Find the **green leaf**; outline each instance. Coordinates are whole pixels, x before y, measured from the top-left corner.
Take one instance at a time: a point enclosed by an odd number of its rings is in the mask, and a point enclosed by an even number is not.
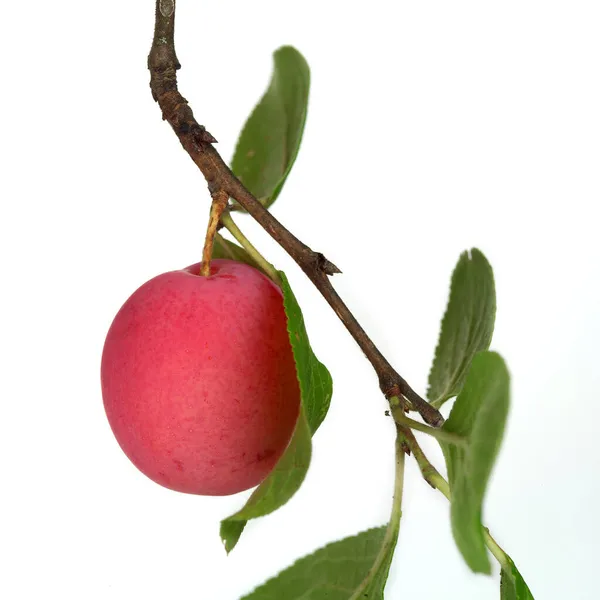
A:
[[[514,562],[507,555],[508,564],[508,568],[502,568],[501,581],[500,587],[501,593],[501,600],[535,600],[526,583],[514,564]]]
[[[483,254],[474,247],[470,252],[464,252],[461,256],[452,276],[449,302],[442,322],[440,336],[429,378],[429,387],[427,395],[432,405],[438,408],[448,399],[459,394],[463,386],[472,360],[476,353],[488,349],[491,342],[494,327],[496,308],[495,286],[492,268]]]
[[[270,84],[264,95],[248,119],[239,138],[231,166],[233,172],[256,197],[268,208],[276,200],[296,159],[302,138],[307,111],[310,82],[310,72],[307,62],[297,50],[289,46],[283,46],[274,53],[274,68]]]
[[[306,475],[311,460],[311,438],[304,410],[301,410],[295,431],[288,447],[270,474],[255,490],[242,509],[221,522],[220,534],[227,552],[231,551],[238,542],[247,520],[264,516],[276,510],[284,504],[294,495],[301,485]]]
[[[328,411],[332,394],[332,380],[329,371],[316,357],[310,345],[302,312],[289,284],[285,273],[279,271],[284,298],[284,302],[289,336],[295,358],[303,406],[312,436],[323,421]]]
[[[222,522],[220,534],[227,551],[231,551],[237,543],[247,520],[267,515],[285,504],[296,492],[302,484],[310,463],[311,453],[311,438],[325,417],[332,397],[332,379],[326,367],[318,361],[310,346],[301,310],[284,273],[280,271],[280,275],[289,336],[295,359],[301,395],[301,409],[295,431],[288,447],[274,469],[253,493],[242,509]]]
[[[451,493],[451,521],[453,534],[458,547],[469,567],[475,572],[490,573],[490,564],[485,544],[481,518],[483,501],[489,477],[501,443],[508,413],[510,377],[503,359],[496,353],[485,351],[475,356],[464,385],[443,428],[447,431],[463,436],[467,443],[463,446],[440,442],[445,456]]]
[[[301,559],[241,600],[349,600],[368,575],[379,552],[385,536],[386,528],[382,527],[366,531],[356,536],[346,538],[328,545]],[[383,590],[364,596],[370,600],[383,600]]]

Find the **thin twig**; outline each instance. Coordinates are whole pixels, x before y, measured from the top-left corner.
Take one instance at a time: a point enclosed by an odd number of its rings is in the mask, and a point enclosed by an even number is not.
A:
[[[321,254],[309,248],[284,227],[244,186],[233,174],[212,145],[216,140],[204,127],[198,124],[188,103],[178,91],[176,71],[181,67],[176,55],[174,41],[175,11],[175,0],[156,0],[156,19],[154,39],[148,61],[151,77],[150,85],[154,99],[158,102],[165,120],[169,122],[184,148],[204,175],[211,193],[224,192],[237,201],[283,248],[296,262],[321,293],[344,324],[371,363],[378,377],[380,388],[387,398],[397,396],[403,398],[404,409],[415,408],[425,421],[432,426],[441,426],[443,418],[439,412],[416,393],[394,369],[371,340],[332,286],[328,276],[339,273],[339,269]]]
[[[349,600],[361,600],[370,597],[369,590],[374,581],[386,564],[388,569],[398,539],[402,514],[402,503],[404,482],[405,464],[405,454],[403,442],[404,440],[403,432],[397,427],[397,436],[395,446],[395,459],[396,457],[394,492],[391,515],[381,547],[373,564],[366,577],[352,595]]]

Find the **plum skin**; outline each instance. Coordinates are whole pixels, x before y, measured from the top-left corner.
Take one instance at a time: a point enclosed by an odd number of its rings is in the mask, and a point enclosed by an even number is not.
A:
[[[118,443],[135,466],[153,481],[176,491],[205,495],[229,495],[258,485],[271,471],[289,443],[299,414],[300,394],[295,364],[287,330],[282,292],[272,281],[253,267],[230,260],[216,259],[211,262],[211,276],[201,277],[199,264],[157,276],[140,287],[125,303],[116,316],[107,335],[102,356],[101,373],[102,392],[106,414]]]

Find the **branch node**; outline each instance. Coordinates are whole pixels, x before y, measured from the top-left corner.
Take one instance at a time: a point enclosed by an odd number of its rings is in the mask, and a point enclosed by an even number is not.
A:
[[[332,276],[336,274],[341,274],[342,272],[337,266],[330,261],[321,253],[317,253],[317,262],[319,270],[323,272],[327,275]]]
[[[207,143],[211,144],[218,143],[217,139],[204,128],[204,126],[199,126],[199,131],[195,132],[194,136],[196,140],[202,143]]]

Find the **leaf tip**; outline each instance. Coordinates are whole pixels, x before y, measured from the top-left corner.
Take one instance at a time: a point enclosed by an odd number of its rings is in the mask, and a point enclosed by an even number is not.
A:
[[[220,538],[227,555],[236,547],[246,523],[245,521],[238,521],[228,518],[221,521],[220,530]]]
[[[273,54],[275,58],[276,57],[287,55],[291,57],[297,58],[307,64],[306,60],[302,54],[298,49],[293,46],[289,44],[284,44],[275,50]]]

